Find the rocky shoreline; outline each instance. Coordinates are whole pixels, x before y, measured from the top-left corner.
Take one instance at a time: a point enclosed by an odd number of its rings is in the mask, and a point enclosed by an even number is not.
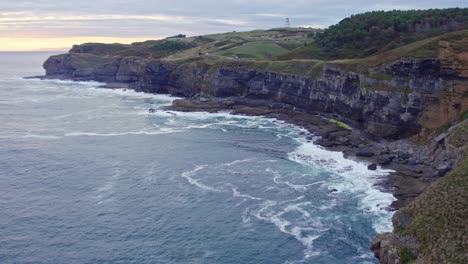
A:
[[[206,97],[197,95],[191,98],[175,100],[172,106],[168,107],[168,110],[183,111],[201,111],[214,112],[230,110],[232,114],[271,117],[306,129],[310,134],[304,135],[310,142],[315,135],[320,137],[315,143],[330,150],[343,152],[346,158],[364,161],[370,164],[368,169],[373,170],[377,166],[387,169],[394,170],[379,185],[394,195],[397,200],[392,203],[390,210],[396,210],[405,206],[422,193],[432,183],[450,171],[457,156],[443,153],[444,158],[437,160],[434,156],[428,155],[427,146],[419,146],[407,139],[391,142],[368,134],[353,126],[351,122],[338,115],[322,113],[315,113],[311,114],[287,104],[273,102],[266,100],[256,100],[237,97],[221,98]],[[432,164],[438,164],[437,168]]]
[[[458,85],[456,74],[449,72],[437,59],[418,59],[404,58],[372,69],[370,74],[353,72],[331,63],[324,64],[321,73],[315,77],[255,70],[236,64],[210,65],[205,62],[182,63],[160,60],[151,61],[102,56],[86,53],[78,53],[73,48],[70,53],[50,57],[44,64],[46,75],[34,78],[105,82],[104,88],[128,88],[141,92],[176,95],[187,99],[176,100],[170,109],[182,111],[213,111],[228,110],[235,114],[256,115],[276,118],[306,128],[311,135],[321,136],[315,143],[329,149],[343,152],[346,157],[364,160],[370,164],[369,169],[384,168],[394,170],[381,184],[387,190],[393,193],[397,200],[392,204],[391,209],[398,209],[406,205],[423,192],[427,187],[452,169],[457,153],[445,148],[443,138],[438,141],[431,140],[434,135],[418,135],[431,130],[457,114],[450,109],[460,104],[458,95],[447,90],[450,85]],[[422,144],[417,143],[422,138],[427,140]],[[412,91],[402,91],[401,86]],[[440,112],[448,112],[440,116]]]
[[[222,111],[229,111],[233,114],[252,116],[261,116],[278,119],[303,128],[310,133],[304,135],[310,142],[315,135],[321,137],[314,143],[330,150],[343,152],[346,158],[362,161],[369,163],[368,169],[375,170],[377,166],[387,169],[394,170],[378,184],[385,190],[392,193],[396,199],[387,210],[397,210],[407,205],[422,193],[431,184],[451,170],[456,158],[454,153],[444,152],[437,157],[428,148],[437,148],[438,142],[430,146],[424,145],[418,145],[410,139],[404,139],[393,141],[377,137],[359,128],[357,124],[351,120],[339,115],[320,112],[310,113],[303,109],[287,104],[264,99],[254,99],[236,96],[230,97],[215,97],[198,94],[191,97],[175,100],[172,106],[167,107],[167,110],[190,112],[195,111],[215,112]],[[25,78],[83,81],[90,81],[87,79],[75,78],[59,75],[33,76]],[[116,82],[102,84],[99,88],[116,89],[133,89],[126,83]]]

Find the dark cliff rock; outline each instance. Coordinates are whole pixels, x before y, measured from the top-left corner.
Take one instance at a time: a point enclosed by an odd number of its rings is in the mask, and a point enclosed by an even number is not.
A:
[[[113,82],[118,81],[116,77],[119,67],[121,58],[97,56],[90,54],[69,53],[67,54],[52,56],[42,65],[46,70],[46,76],[62,76],[65,78],[69,78],[81,80],[93,80],[105,82]]]
[[[322,112],[335,113],[355,122],[371,135],[386,138],[403,138],[418,132],[421,128],[420,117],[430,102],[426,95],[440,93],[447,89],[447,82],[452,76],[442,69],[440,62],[434,59],[415,59],[405,58],[376,69],[375,72],[367,75],[351,71],[347,71],[334,64],[325,64],[321,75],[316,77],[272,72],[239,67],[233,67],[222,65],[213,66],[198,62],[183,63],[163,60],[151,60],[134,57],[120,57],[99,56],[88,53],[78,53],[72,52],[67,54],[52,56],[43,64],[48,76],[58,75],[83,80],[94,80],[108,82],[128,82],[132,88],[141,91],[159,93],[168,93],[179,96],[190,97],[201,92],[216,97],[239,96],[254,99],[265,99],[290,105],[311,112]],[[377,73],[386,75],[384,79],[373,77]]]

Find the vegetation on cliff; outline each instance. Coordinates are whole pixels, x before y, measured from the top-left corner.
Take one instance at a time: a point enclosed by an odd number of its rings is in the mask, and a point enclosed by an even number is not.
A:
[[[468,202],[468,144],[468,119],[453,127],[452,127],[446,142],[452,148],[462,148],[461,157],[455,170],[449,175],[444,177],[429,187],[426,191],[407,207],[400,210],[401,216],[396,219],[403,219],[409,215],[410,222],[405,224],[398,221],[394,222],[396,228],[395,231],[400,237],[412,237],[416,238],[417,243],[410,247],[404,247],[400,248],[400,257],[403,263],[409,263],[417,257],[408,252],[417,252],[417,256],[422,263],[465,263],[468,259],[468,254],[466,250],[468,246],[468,232],[467,228]]]
[[[309,53],[309,57],[319,59],[336,59],[362,57],[397,48],[420,40],[458,30],[464,29],[468,27],[468,8],[453,8],[449,9],[412,10],[404,11],[397,10],[391,11],[376,11],[355,15],[344,19],[337,24],[329,27],[322,33],[315,34],[315,43],[311,46],[302,48],[302,53]]]

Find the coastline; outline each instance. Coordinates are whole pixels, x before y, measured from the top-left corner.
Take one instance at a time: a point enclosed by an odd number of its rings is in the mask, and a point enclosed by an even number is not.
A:
[[[423,192],[430,184],[439,179],[440,173],[437,169],[427,165],[420,164],[416,165],[410,162],[407,153],[397,154],[403,149],[410,149],[416,146],[408,140],[400,140],[398,149],[390,149],[389,142],[382,139],[379,140],[351,125],[350,129],[344,127],[341,122],[330,122],[330,120],[344,120],[340,116],[322,113],[309,114],[302,110],[283,104],[262,100],[257,100],[238,98],[217,98],[196,97],[184,99],[177,99],[166,109],[180,111],[201,111],[214,112],[230,110],[232,114],[273,118],[298,126],[307,130],[309,134],[303,134],[308,141],[312,143],[312,137],[317,136],[321,138],[313,142],[327,150],[343,152],[345,158],[376,165],[381,168],[394,171],[389,174],[377,185],[393,195],[396,199],[390,206],[389,210],[397,210],[407,205]],[[392,157],[390,161],[381,157],[384,157]],[[431,157],[422,157],[428,160]]]
[[[352,206],[364,214],[368,210],[383,214],[387,224],[383,231],[392,230],[374,237],[370,249],[382,264],[415,262],[460,263],[467,257],[463,249],[468,242],[464,230],[466,195],[468,124],[468,88],[467,47],[468,35],[466,19],[462,19],[457,27],[451,29],[450,23],[429,24],[431,34],[422,34],[415,38],[412,30],[400,32],[400,36],[390,37],[399,43],[401,37],[408,36],[413,39],[395,45],[384,41],[369,51],[367,43],[360,48],[348,47],[349,41],[336,41],[344,36],[336,33],[347,31],[345,38],[359,42],[362,38],[355,38],[355,26],[372,17],[374,13],[362,14],[362,22],[354,16],[325,31],[331,38],[322,43],[322,48],[304,43],[304,47],[294,48],[279,56],[255,53],[259,58],[244,57],[238,48],[268,40],[282,47],[291,36],[320,43],[324,38],[288,29],[245,32],[233,32],[176,39],[172,38],[134,43],[129,45],[94,43],[75,45],[66,53],[50,56],[43,64],[45,75],[32,78],[84,81],[92,81],[93,91],[103,82],[100,88],[119,89],[103,93],[128,93],[139,92],[180,97],[162,106],[144,105],[137,112],[145,117],[164,115],[194,116],[229,115],[259,116],[250,119],[262,120],[268,117],[268,130],[280,126],[298,131],[293,136],[300,144],[297,157],[313,165],[326,166],[335,173],[337,184],[328,186],[319,192],[330,197],[353,188],[352,198],[365,196],[371,207]],[[466,14],[467,9],[457,9],[441,11],[451,23],[454,11]],[[404,17],[412,11],[395,11],[381,14]],[[419,10],[417,16],[432,17],[435,10]],[[409,22],[409,28],[419,28],[419,21]],[[381,194],[386,200],[374,199],[376,193]],[[174,47],[167,50],[164,44],[172,43]],[[269,47],[261,44],[262,50],[267,51]],[[365,28],[364,34],[374,34]],[[377,36],[383,39],[391,36]]]
[[[414,164],[405,150],[412,149],[418,146],[408,140],[399,140],[398,144],[370,135],[354,126],[352,122],[336,114],[318,113],[308,113],[303,110],[284,103],[280,103],[267,100],[236,97],[208,97],[199,94],[188,98],[176,99],[171,106],[166,107],[166,110],[189,112],[209,112],[230,111],[233,115],[259,116],[274,118],[305,129],[309,132],[303,135],[308,142],[312,142],[312,138],[316,136],[321,137],[313,143],[328,150],[342,152],[345,158],[377,166],[383,169],[387,169],[393,171],[376,185],[385,191],[393,194],[396,199],[387,210],[394,211],[407,205],[422,193],[430,185],[442,176],[440,171],[433,167],[425,164]],[[89,81],[89,79],[79,78],[72,78],[60,75],[52,76],[39,76],[23,77],[27,79],[54,80]],[[140,91],[131,87],[125,83],[113,82],[105,83],[98,88],[109,89],[130,89],[140,92],[149,93],[145,91]],[[418,158],[429,161],[430,157],[423,155]],[[398,145],[398,149],[390,149],[396,145]]]

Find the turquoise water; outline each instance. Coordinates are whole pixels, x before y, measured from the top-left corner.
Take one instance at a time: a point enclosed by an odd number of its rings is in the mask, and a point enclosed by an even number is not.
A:
[[[389,172],[383,170],[367,171],[366,164],[344,159],[341,153],[328,151],[305,141],[299,128],[272,119],[235,116],[229,114],[187,113],[159,111],[149,114],[147,109],[167,106],[174,98],[163,95],[140,94],[131,91],[98,89],[99,83],[85,82],[24,80],[20,77],[42,73],[41,64],[50,53],[1,53],[0,62],[0,263],[376,263],[369,249],[370,240],[376,233],[390,229],[390,213],[385,210],[394,198],[373,185]],[[335,187],[339,192],[328,193]]]

